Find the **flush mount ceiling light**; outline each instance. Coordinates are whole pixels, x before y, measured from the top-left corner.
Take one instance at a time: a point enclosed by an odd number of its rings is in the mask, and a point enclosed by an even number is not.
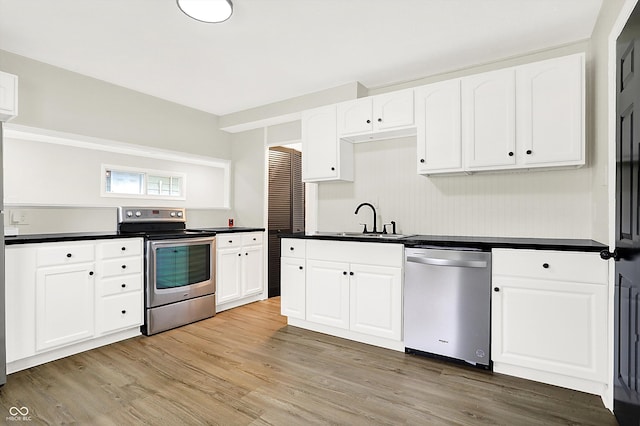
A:
[[[181,11],[190,17],[196,20],[209,23],[217,23],[225,21],[232,15],[233,9],[231,0],[177,0],[177,4]]]

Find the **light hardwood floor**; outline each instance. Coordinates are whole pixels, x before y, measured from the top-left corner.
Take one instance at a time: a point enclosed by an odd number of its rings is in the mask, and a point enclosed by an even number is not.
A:
[[[0,422],[5,421],[11,407],[28,407],[31,424],[150,425],[302,425],[325,424],[363,425],[383,424],[436,425],[617,425],[615,419],[596,396],[348,341],[288,326],[285,318],[279,315],[279,297],[220,313],[213,318],[149,337],[138,337],[12,374],[0,393]],[[10,421],[6,424],[27,424]]]

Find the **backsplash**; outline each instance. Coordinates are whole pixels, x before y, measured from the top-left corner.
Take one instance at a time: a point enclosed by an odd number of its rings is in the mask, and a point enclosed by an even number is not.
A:
[[[20,235],[77,232],[115,232],[117,228],[117,207],[45,207],[11,206],[5,209],[4,226],[8,227],[17,228]],[[191,228],[214,227],[227,226],[228,218],[234,218],[233,210],[193,209],[187,209],[186,215],[187,219],[187,226]],[[23,223],[12,223],[13,219],[21,221]],[[237,221],[235,226],[242,226]]]
[[[355,182],[319,183],[318,231],[361,231],[363,222],[371,229],[372,219],[371,209],[361,209],[358,215],[354,215],[355,209],[360,202],[370,202],[377,208],[379,226],[396,220],[399,233],[478,236],[560,238],[591,238],[591,171],[589,167],[577,169],[523,172],[504,172],[468,175],[424,177],[416,173],[416,142],[414,137],[355,144]]]

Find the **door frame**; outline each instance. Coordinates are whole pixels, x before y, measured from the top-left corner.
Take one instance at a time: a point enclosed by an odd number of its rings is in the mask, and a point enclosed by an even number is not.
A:
[[[268,133],[268,127],[263,127],[263,148],[264,166],[263,189],[263,223],[266,231],[263,245],[264,249],[264,270],[265,284],[262,296],[264,300],[268,298],[268,271],[269,241],[268,235],[269,191],[269,149],[276,146],[291,147],[291,145],[301,145],[301,139],[297,139],[274,142],[269,142]],[[309,234],[317,231],[318,194],[318,184],[306,182],[305,185],[305,232]],[[302,152],[301,146],[300,151]]]
[[[616,221],[616,143],[617,109],[616,83],[617,61],[616,57],[617,49],[617,40],[639,0],[625,0],[615,21],[608,38],[608,73],[607,77],[608,83],[607,91],[608,95],[608,121],[607,125],[608,147],[607,175],[608,195],[608,243],[610,252],[615,249]],[[609,261],[608,340],[608,385],[604,395],[602,396],[605,407],[613,412],[614,390],[613,378],[614,374],[614,336],[615,264],[614,258]]]
[[[268,128],[264,127],[264,172],[264,201],[263,222],[268,229],[268,216],[269,206],[268,202],[269,194],[269,148],[277,146],[289,147],[293,145],[301,144],[301,139],[276,142],[268,142]],[[309,234],[317,231],[318,203],[318,183],[305,182],[305,232]],[[267,250],[266,244],[264,249]]]

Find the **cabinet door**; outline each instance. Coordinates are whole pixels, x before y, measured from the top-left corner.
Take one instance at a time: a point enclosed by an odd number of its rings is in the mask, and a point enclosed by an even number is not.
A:
[[[115,331],[138,326],[143,325],[143,296],[141,292],[135,292],[101,298],[98,302],[96,316],[98,321],[97,328],[99,333],[104,334]]]
[[[345,329],[349,329],[349,265],[345,263],[308,260],[307,264],[306,285],[306,302],[307,320],[317,323]]]
[[[2,72],[0,72],[0,121],[6,122],[18,115],[18,77],[14,75]]]
[[[373,131],[379,131],[390,130],[414,125],[415,118],[414,111],[414,93],[412,89],[374,96],[373,98]]]
[[[242,260],[241,247],[231,247],[222,249],[218,248],[217,252],[216,275],[216,302],[219,304],[238,299],[242,297],[241,268]]]
[[[461,102],[460,79],[433,84],[416,89],[415,97],[416,111],[418,163],[418,173],[463,172],[461,129]]]
[[[305,278],[304,259],[283,257],[281,259],[281,315],[305,320],[306,311],[305,306],[306,302],[305,297],[306,292],[305,290],[306,282]]]
[[[466,162],[469,169],[496,168],[502,166],[508,166],[516,164],[515,139],[515,72],[512,68],[467,77],[462,80],[462,111],[464,131],[463,136],[467,148],[466,157]]]
[[[242,263],[243,297],[260,293],[264,290],[264,271],[263,250],[262,246],[247,246],[242,248]]]
[[[519,67],[516,74],[517,90],[518,144],[522,146],[518,153],[524,165],[560,165],[570,163],[584,164],[584,54],[579,54],[530,64]]]
[[[607,381],[606,350],[607,328],[607,285],[601,285],[554,281],[522,279],[513,277],[493,276],[493,287],[499,291],[493,291],[492,308],[492,359],[496,362],[501,362],[548,372],[603,382]]]
[[[371,132],[373,128],[372,111],[372,98],[363,98],[355,100],[344,102],[337,105],[337,110],[338,136],[342,137],[351,135]]]
[[[36,275],[36,350],[43,350],[87,339],[94,335],[94,265],[85,263],[54,267],[38,268]]]
[[[402,295],[401,268],[384,267],[365,265],[352,264],[350,271],[352,273],[350,283],[350,329],[354,331],[396,340],[401,340],[402,332]]]
[[[302,177],[304,181],[327,180],[337,179],[339,177],[338,148],[337,128],[336,119],[336,105],[330,106],[302,112],[302,143],[303,153],[302,160],[303,164]]]

